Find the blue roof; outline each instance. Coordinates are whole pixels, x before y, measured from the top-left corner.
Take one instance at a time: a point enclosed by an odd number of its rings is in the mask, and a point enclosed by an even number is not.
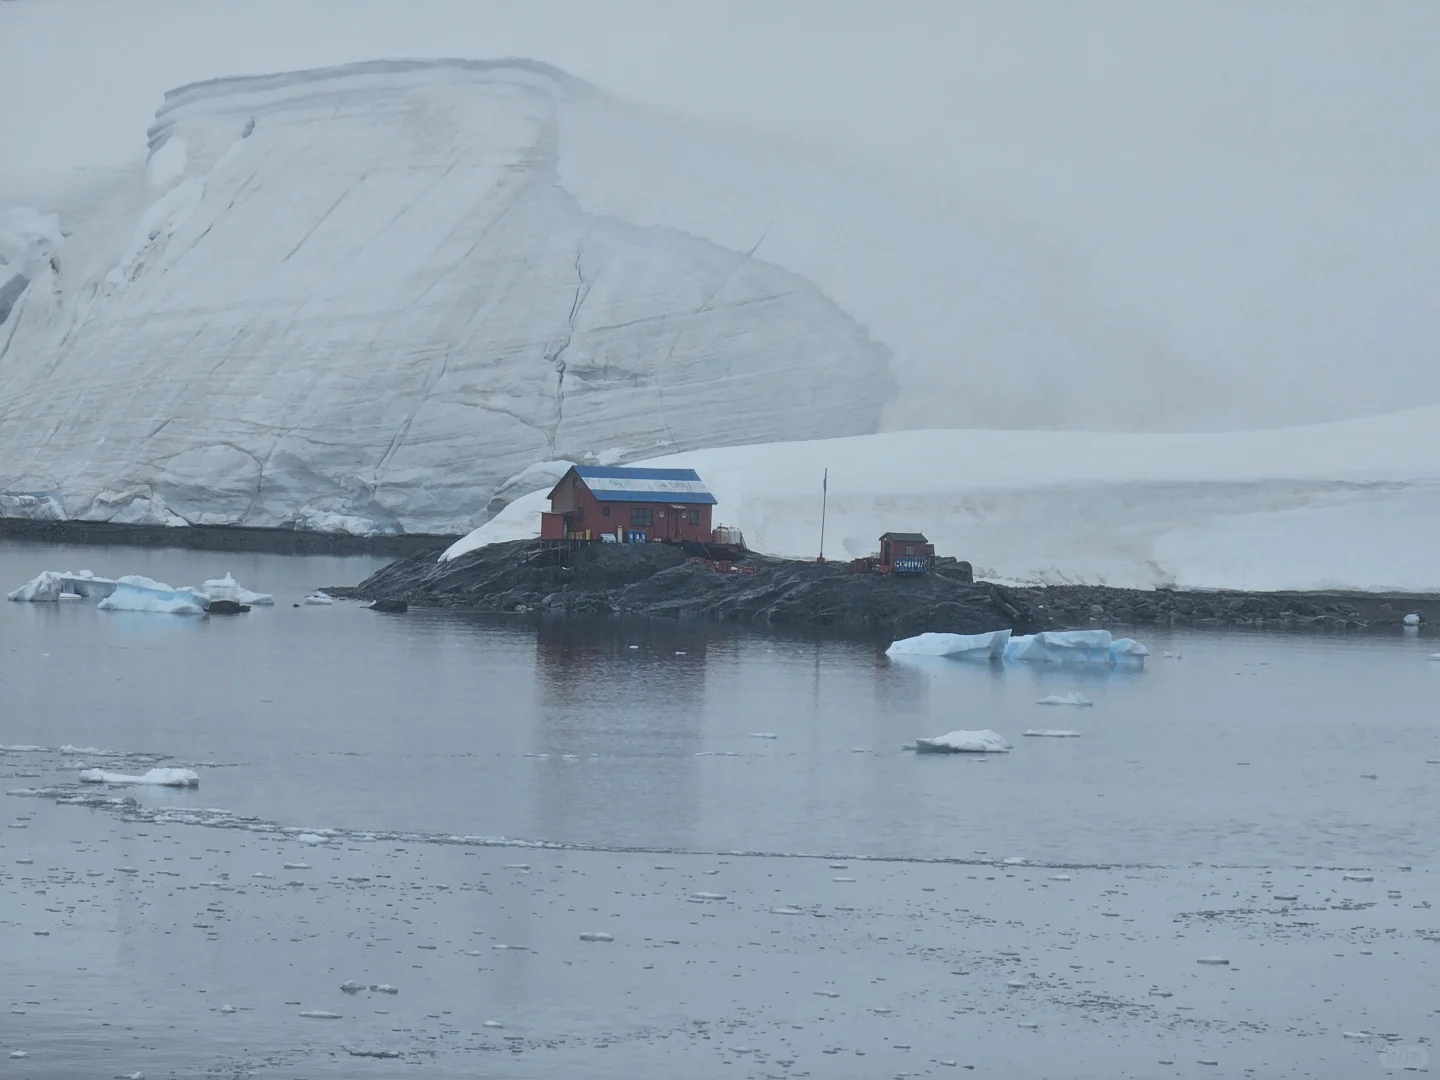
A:
[[[640,502],[688,505],[715,505],[718,501],[706,488],[697,473],[691,469],[632,468],[611,466],[575,466],[572,471],[582,479],[599,502]]]
[[[616,466],[574,466],[574,471],[582,478],[611,479],[666,480],[700,482],[699,474],[694,469],[664,469]]]

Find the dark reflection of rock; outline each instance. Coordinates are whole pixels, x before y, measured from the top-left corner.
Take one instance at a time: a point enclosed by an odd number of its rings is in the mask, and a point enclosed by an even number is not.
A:
[[[552,755],[533,764],[550,772],[545,783],[539,784],[532,835],[591,841],[686,847],[692,842],[700,810],[694,753],[702,747],[705,705],[706,630],[664,621],[546,619],[537,626],[535,675],[538,712],[534,753]],[[647,835],[615,837],[616,821],[642,823]]]

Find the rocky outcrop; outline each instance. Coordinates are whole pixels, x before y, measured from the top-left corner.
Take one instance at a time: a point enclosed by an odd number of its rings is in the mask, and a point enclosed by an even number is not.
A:
[[[326,588],[332,595],[375,600],[402,600],[414,605],[491,612],[651,616],[715,620],[767,626],[814,627],[897,637],[929,631],[976,633],[1009,627],[1018,633],[1097,626],[1349,630],[1400,626],[1405,615],[1415,611],[1430,623],[1440,620],[1440,596],[1152,591],[1083,586],[1012,588],[970,580],[961,563],[941,563],[932,574],[916,577],[852,573],[847,566],[749,556],[741,573],[722,573],[668,545],[598,545],[561,553],[532,540],[485,546],[449,562],[437,562],[438,549],[396,561],[352,588]]]

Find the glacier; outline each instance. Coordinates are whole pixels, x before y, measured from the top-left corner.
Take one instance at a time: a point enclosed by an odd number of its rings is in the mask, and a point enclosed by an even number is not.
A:
[[[239,524],[373,533],[462,532],[484,521],[538,462],[630,459],[693,448],[874,432],[894,388],[887,349],[811,282],[758,256],[755,246],[726,247],[680,230],[587,211],[565,185],[566,131],[579,137],[594,88],[542,63],[519,61],[380,61],[278,75],[216,79],[168,92],[149,132],[149,160],[114,197],[114,205],[57,243],[58,225],[30,216],[0,233],[0,253],[25,281],[0,329],[0,513],[177,526]]]

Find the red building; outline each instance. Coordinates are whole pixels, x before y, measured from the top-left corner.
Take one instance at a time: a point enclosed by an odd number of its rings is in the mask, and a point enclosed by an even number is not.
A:
[[[541,515],[541,539],[612,540],[619,542],[646,542],[652,540],[709,542],[712,538],[712,509],[717,501],[693,470],[587,466],[571,467],[549,494],[551,509]]]
[[[904,573],[928,573],[934,566],[935,548],[922,533],[885,532],[880,538],[880,554],[877,567],[883,572]]]

